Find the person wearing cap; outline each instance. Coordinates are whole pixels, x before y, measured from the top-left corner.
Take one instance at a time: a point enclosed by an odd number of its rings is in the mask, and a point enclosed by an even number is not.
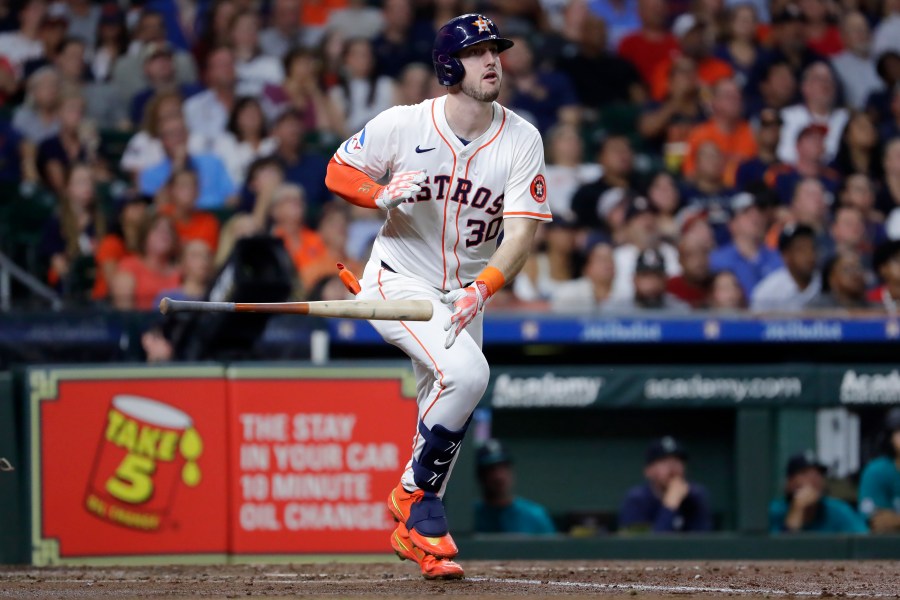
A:
[[[512,533],[538,535],[556,534],[556,528],[546,509],[537,503],[514,494],[515,478],[512,459],[497,439],[489,439],[478,448],[476,458],[476,473],[482,497],[475,505],[475,533]]]
[[[825,157],[826,153],[825,140],[828,132],[826,127],[819,123],[809,123],[801,129],[797,136],[796,143],[796,161],[791,164],[780,164],[772,166],[764,175],[764,181],[775,190],[784,205],[791,202],[797,186],[801,180],[808,178],[814,178],[820,181],[822,185],[832,196],[836,195],[840,185],[841,177],[839,173],[826,165]]]
[[[826,480],[827,468],[817,460],[813,452],[809,450],[790,456],[787,464],[784,497],[773,500],[769,507],[769,524],[771,533],[784,533],[805,532],[828,533],[863,534],[868,533],[868,528],[862,518],[844,501],[826,495]]]
[[[768,275],[758,283],[751,295],[751,309],[755,311],[801,312],[821,290],[821,277],[817,268],[816,231],[807,225],[790,223],[781,230],[778,241],[778,246],[784,266]]]
[[[558,282],[553,285],[550,292],[551,309],[555,312],[593,312],[598,310],[610,299],[615,272],[615,264],[613,258],[613,247],[605,238],[598,238],[589,243],[584,266],[580,277],[567,281]]]
[[[659,102],[668,95],[669,73],[672,68],[676,57],[682,55],[690,58],[696,63],[697,75],[701,83],[710,87],[720,80],[734,77],[734,70],[727,62],[718,58],[713,55],[706,24],[691,13],[685,13],[678,16],[672,26],[672,32],[678,41],[678,50],[668,56],[657,64],[649,81],[651,96]]]
[[[619,239],[613,238],[619,244],[615,247],[614,256],[616,270],[612,296],[615,300],[634,301],[634,272],[639,256],[644,250],[652,248],[658,251],[663,257],[663,277],[678,275],[681,271],[676,248],[667,242],[661,240],[656,208],[645,196],[634,196],[629,202],[625,211],[623,227]]]
[[[876,70],[874,57],[871,51],[871,31],[867,17],[858,11],[850,11],[843,15],[840,29],[844,50],[831,58],[831,63],[841,83],[846,104],[851,108],[857,110],[864,109],[870,94],[883,89],[883,83],[880,79]]]
[[[646,451],[644,471],[645,482],[630,489],[621,504],[618,516],[618,528],[620,532],[699,532],[712,530],[712,515],[707,490],[703,485],[688,481],[686,474],[687,452],[678,440],[670,436],[665,436],[653,441]]]
[[[842,133],[849,119],[849,111],[837,104],[837,83],[829,65],[826,61],[819,61],[808,66],[804,71],[801,80],[801,102],[783,109],[781,115],[784,122],[781,133],[778,155],[783,162],[792,164],[797,162],[797,147],[799,133],[810,123],[820,124],[826,127],[824,162],[830,162],[836,155]]]
[[[876,247],[873,256],[873,269],[882,284],[868,293],[868,299],[883,306],[890,314],[896,314],[900,308],[900,240],[889,240]]]
[[[136,94],[130,100],[129,118],[132,124],[140,124],[143,120],[144,110],[151,99],[157,94],[176,91],[181,95],[182,99],[186,99],[203,90],[197,83],[180,83],[176,75],[174,59],[174,50],[167,41],[147,43],[142,49],[143,71],[147,86]]]
[[[678,43],[674,35],[668,31],[666,21],[668,12],[665,0],[638,0],[637,10],[641,23],[641,28],[624,37],[619,44],[617,54],[632,63],[637,69],[644,81],[650,83],[658,65],[678,49]]]
[[[622,220],[613,218],[612,212],[618,207],[622,207],[617,216],[624,216],[624,203],[636,188],[636,178],[634,174],[634,156],[629,139],[624,136],[612,135],[603,140],[597,154],[597,160],[602,169],[602,174],[597,180],[578,188],[572,198],[571,208],[575,215],[578,226],[602,231],[611,236],[616,235]]]
[[[783,123],[778,110],[766,107],[760,111],[754,135],[757,145],[757,155],[741,162],[736,170],[735,179],[735,188],[745,190],[752,185],[764,182],[765,174],[769,169],[781,164],[776,153],[780,137],[780,130]]]
[[[628,297],[614,297],[602,305],[602,311],[610,313],[624,313],[647,310],[654,311],[663,311],[675,313],[686,313],[690,311],[690,305],[680,300],[666,291],[668,277],[663,255],[658,249],[651,247],[639,251],[632,273],[632,295]]]
[[[900,407],[893,407],[886,415],[882,434],[884,455],[868,463],[862,472],[858,492],[858,503],[860,512],[867,519],[873,533],[900,533]]]
[[[725,270],[734,273],[740,283],[746,298],[750,298],[757,284],[770,274],[783,267],[783,263],[779,253],[769,248],[764,244],[765,228],[764,217],[753,195],[743,191],[732,198],[729,207],[730,218],[728,226],[732,242],[713,251],[710,256],[710,266],[713,272]]]

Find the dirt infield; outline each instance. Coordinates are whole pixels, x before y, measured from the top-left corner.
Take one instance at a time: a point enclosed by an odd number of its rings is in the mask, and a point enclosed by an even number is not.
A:
[[[464,596],[472,598],[625,595],[644,599],[673,597],[803,597],[900,598],[900,562],[640,562],[600,561],[588,562],[524,561],[465,563],[467,579],[453,582],[425,582],[418,575],[415,565],[393,561],[381,563],[262,564],[242,565],[123,567],[0,567],[0,598],[163,598],[174,599],[194,597],[213,598],[261,597],[276,598],[364,598],[368,597],[421,598],[425,595]]]

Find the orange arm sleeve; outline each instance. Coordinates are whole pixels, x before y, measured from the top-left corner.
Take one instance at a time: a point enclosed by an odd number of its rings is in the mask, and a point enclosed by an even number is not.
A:
[[[328,164],[325,182],[327,187],[331,192],[356,205],[362,207],[376,209],[375,199],[381,192],[384,186],[379,185],[366,174],[351,166],[339,164],[333,157]]]

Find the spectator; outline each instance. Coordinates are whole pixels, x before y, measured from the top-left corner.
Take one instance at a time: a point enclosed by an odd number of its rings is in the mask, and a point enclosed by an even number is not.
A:
[[[69,287],[69,277],[79,262],[92,259],[98,243],[106,233],[106,218],[96,198],[95,185],[91,169],[88,165],[74,165],[69,174],[64,193],[60,198],[57,213],[49,219],[45,225],[39,251],[40,255],[49,261],[47,280],[49,284],[66,294],[73,292]]]
[[[887,51],[877,56],[876,64],[876,72],[883,83],[882,89],[871,93],[866,102],[866,110],[870,115],[874,123],[880,123],[884,120],[890,118],[891,110],[890,110],[895,88],[900,81],[900,53],[893,51]]]
[[[100,4],[89,0],[68,0],[66,3],[67,7],[68,29],[68,35],[87,41],[91,41],[96,38],[102,11]]]
[[[146,106],[153,97],[159,94],[173,91],[177,91],[183,100],[202,90],[196,83],[179,83],[176,77],[173,56],[173,48],[166,42],[149,42],[143,49],[143,70],[148,86],[131,98],[129,116],[132,124],[142,123]]]
[[[682,194],[684,206],[690,209],[705,211],[710,224],[713,228],[717,247],[729,242],[728,223],[728,206],[736,191],[725,183],[725,163],[723,155],[716,144],[710,140],[699,145],[697,153],[697,165],[693,180],[683,186]]]
[[[546,176],[548,188],[555,190],[550,200],[553,213],[570,220],[575,217],[572,207],[573,196],[580,187],[598,179],[602,176],[603,171],[599,164],[583,162],[584,151],[582,139],[576,126],[569,124],[559,124],[547,133],[547,157]]]
[[[827,467],[818,461],[811,450],[791,456],[787,464],[786,473],[785,496],[772,501],[769,508],[770,533],[793,533],[800,532],[833,533],[850,533],[857,534],[868,533],[868,528],[862,518],[845,502],[826,494],[826,479]]]
[[[290,52],[296,48],[306,46],[304,33],[300,26],[300,10],[301,4],[300,0],[273,0],[270,7],[268,26],[259,33],[259,46],[264,54],[282,59]]]
[[[806,307],[813,309],[833,309],[854,310],[870,308],[874,305],[866,297],[866,285],[865,270],[858,253],[844,249],[838,249],[835,254],[827,259],[822,271],[822,289],[819,295],[812,299]]]
[[[170,119],[182,117],[182,98],[178,92],[173,91],[159,94],[153,97],[148,103],[139,131],[129,139],[119,164],[120,169],[128,175],[131,180],[136,183],[141,172],[165,160],[165,152],[159,137],[160,124]],[[199,138],[199,145],[204,146],[205,138]]]
[[[62,99],[59,110],[59,133],[46,139],[37,147],[36,167],[43,183],[59,197],[63,196],[68,176],[68,172],[72,165],[77,162],[94,165],[97,158],[96,154],[99,143],[98,135],[92,124],[84,119],[85,102],[79,95],[72,95]]]
[[[879,126],[879,132],[883,140],[891,139],[896,137],[900,137],[900,84],[892,90],[890,107],[889,112]]]
[[[696,173],[696,162],[698,149],[703,143],[712,142],[718,148],[725,162],[725,183],[730,186],[734,185],[736,171],[741,161],[754,157],[757,153],[757,144],[750,126],[743,118],[743,107],[740,88],[733,79],[721,79],[712,86],[711,117],[707,122],[693,128],[687,139],[688,148],[683,168],[684,177],[693,178]]]
[[[278,145],[274,156],[280,163],[286,180],[300,186],[305,190],[311,221],[315,223],[323,206],[332,197],[324,183],[328,163],[322,156],[306,151],[303,138],[304,132],[301,119],[296,111],[290,110],[281,115],[274,124],[272,134]]]
[[[646,453],[644,471],[645,483],[629,490],[620,508],[618,522],[619,532],[636,532],[651,531],[657,533],[710,531],[712,527],[712,515],[705,486],[687,481],[686,470],[687,452],[681,444],[672,437],[666,436],[652,442]]]
[[[151,310],[156,308],[154,302],[161,291],[177,287],[180,280],[180,274],[175,263],[179,253],[178,237],[172,220],[167,216],[158,214],[151,218],[142,229],[139,241],[139,254],[135,256],[126,256],[120,260],[112,283],[113,291],[114,305],[129,305],[138,310]],[[116,289],[121,285],[128,289],[129,277],[131,285],[131,296]]]
[[[577,224],[581,227],[604,231],[611,236],[618,234],[624,215],[624,203],[635,188],[633,169],[634,158],[629,139],[623,136],[610,136],[604,140],[598,153],[598,162],[602,169],[602,176],[592,183],[581,186],[574,194],[571,207],[577,218]]]
[[[770,108],[765,108],[760,112],[758,125],[755,135],[757,146],[757,155],[741,162],[737,169],[735,176],[735,188],[746,191],[749,186],[763,182],[767,171],[778,172],[777,170],[781,165],[776,153],[779,141],[780,130],[783,123],[777,110]]]
[[[865,276],[865,268],[871,266],[871,261],[874,244],[867,236],[865,214],[859,209],[852,206],[838,205],[834,211],[829,232],[833,247],[831,253],[837,253],[848,252],[858,255],[863,266]]]
[[[379,74],[397,79],[408,64],[419,62],[430,63],[433,39],[421,35],[421,29],[414,28],[414,11],[411,0],[386,0],[382,8],[384,28],[374,39],[372,44]]]
[[[173,116],[159,125],[159,133],[165,156],[161,162],[142,171],[139,176],[139,190],[144,194],[153,195],[163,187],[173,172],[187,169],[196,170],[200,185],[200,196],[196,207],[203,209],[216,209],[234,205],[236,198],[236,190],[223,163],[215,155],[203,153],[191,153],[188,149],[188,133],[183,119]]]
[[[629,201],[624,218],[624,227],[621,244],[617,246],[614,252],[616,274],[614,283],[613,296],[618,299],[631,299],[634,295],[633,278],[636,262],[643,251],[650,248],[658,249],[664,258],[663,265],[666,275],[671,276],[680,274],[680,266],[678,262],[677,251],[673,246],[661,240],[658,224],[656,210],[646,198],[638,196]]]
[[[274,56],[270,56],[263,53],[259,45],[259,16],[255,10],[246,10],[238,13],[233,19],[230,28],[230,42],[234,51],[235,65],[235,72],[237,77],[236,92],[239,96],[258,96],[266,85],[281,85],[284,79],[284,71],[281,60]]]
[[[894,407],[887,412],[882,435],[883,443],[883,456],[872,461],[863,469],[859,486],[859,510],[867,521],[873,533],[900,533],[900,407]]]
[[[257,224],[252,215],[244,213],[238,213],[226,222],[221,229],[218,248],[214,260],[214,264],[217,269],[222,267],[230,257],[236,244],[239,240],[263,234],[264,230]]]
[[[475,521],[474,528],[476,533],[539,534],[556,534],[555,525],[544,507],[533,501],[514,495],[515,477],[512,458],[496,439],[489,439],[477,449],[476,472],[482,498],[475,504]]]
[[[139,254],[139,241],[140,233],[149,217],[147,198],[136,193],[129,192],[122,197],[117,206],[117,216],[114,222],[110,224],[109,232],[101,238],[94,255],[96,266],[96,273],[92,296],[93,300],[106,300],[110,295],[110,283],[113,279],[117,270],[118,262],[127,256],[133,256]]]
[[[85,98],[87,117],[101,128],[117,128],[125,124],[127,113],[110,83],[91,81],[91,76],[86,60],[86,44],[77,38],[66,38],[60,43],[52,64],[60,76],[62,87],[70,94],[78,93]]]
[[[349,208],[345,203],[335,202],[329,202],[324,207],[316,230],[325,245],[326,251],[320,260],[308,264],[306,268],[306,278],[311,284],[311,288],[315,288],[324,280],[336,275],[336,267],[338,263],[343,264],[351,273],[362,274],[365,264],[351,257],[347,248],[350,221],[351,217]]]
[[[752,76],[749,90],[752,94],[757,88],[763,74],[771,64],[778,63],[786,64],[796,80],[811,64],[825,60],[823,56],[808,47],[805,42],[802,13],[794,3],[788,2],[773,14],[770,41],[771,49],[759,64],[760,71]]]
[[[784,122],[781,133],[778,155],[781,160],[787,163],[794,163],[797,159],[797,143],[799,134],[808,124],[820,124],[826,128],[825,147],[825,162],[831,161],[836,155],[842,133],[849,117],[848,111],[837,106],[837,89],[831,70],[825,62],[816,62],[807,67],[803,74],[801,85],[802,102],[783,109],[781,115]]]
[[[721,270],[712,275],[711,289],[708,304],[708,308],[713,311],[722,312],[738,312],[747,309],[747,297],[741,284],[736,275],[730,271],[726,270]]]
[[[699,82],[694,61],[686,57],[678,57],[669,72],[670,82],[668,96],[661,102],[650,102],[645,105],[638,119],[637,127],[640,134],[645,140],[645,146],[655,153],[663,156],[664,164],[669,171],[680,172],[687,150],[687,139],[692,128],[707,119],[701,107]]]
[[[641,21],[639,9],[639,3],[635,0],[590,0],[587,4],[595,17],[592,20],[604,23],[609,35],[603,38],[608,48],[612,51],[619,47],[621,40],[639,30],[641,26]]]
[[[242,97],[237,100],[231,113],[225,132],[211,140],[210,151],[220,159],[225,166],[232,181],[237,183],[245,181],[247,169],[254,160],[272,155],[277,148],[277,141],[268,135],[265,117],[259,101],[251,97]]]
[[[900,205],[900,138],[895,138],[886,142],[882,162],[884,173],[884,179],[876,196],[875,207],[885,217]]]
[[[832,199],[837,193],[840,182],[840,173],[825,165],[825,142],[827,130],[822,124],[810,123],[799,132],[796,138],[796,150],[794,163],[786,165],[777,165],[767,171],[764,177],[764,181],[774,188],[778,196],[785,205],[794,197],[796,189],[801,181],[811,179],[818,181],[828,193]]]
[[[42,58],[44,51],[44,46],[40,38],[40,29],[46,15],[47,5],[44,0],[28,0],[22,3],[18,11],[19,29],[0,33],[0,54],[13,68],[16,80],[21,81],[24,77],[24,66],[27,61]]]
[[[574,222],[568,219],[562,213],[557,213],[551,222],[544,224],[535,237],[535,250],[529,255],[522,270],[515,279],[512,287],[515,295],[519,300],[528,302],[549,300],[559,286],[572,280],[575,276],[574,261],[578,232]]]
[[[203,239],[193,239],[185,243],[182,248],[180,267],[182,277],[180,286],[170,289],[164,290],[153,300],[153,306],[158,306],[164,297],[168,297],[174,300],[202,300],[206,294],[213,275],[213,252]]]
[[[780,255],[764,245],[765,232],[763,215],[752,194],[744,192],[736,195],[732,198],[729,208],[730,215],[729,230],[731,237],[730,243],[713,251],[709,258],[712,271],[728,271],[734,275],[739,282],[744,296],[749,299],[758,283],[769,275],[783,266]]]
[[[839,192],[840,205],[852,207],[860,211],[863,216],[865,227],[864,237],[872,248],[879,244],[887,239],[884,223],[884,216],[874,208],[875,202],[874,184],[865,174],[853,174],[843,180],[842,188]]]
[[[314,282],[313,277],[318,274],[312,270],[306,270],[308,266],[321,260],[328,251],[321,237],[305,224],[305,201],[303,189],[295,184],[285,183],[278,188],[273,195],[270,213],[272,224],[271,233],[282,240],[286,249],[294,264],[304,289],[309,290]]]
[[[229,116],[237,100],[236,86],[237,82],[234,53],[228,46],[222,46],[212,49],[207,56],[204,83],[207,90],[195,94],[184,103],[184,115],[190,132],[200,134],[209,139],[214,138],[226,130]]]
[[[379,9],[367,5],[366,0],[347,0],[345,7],[329,10],[326,29],[340,33],[344,39],[363,39],[369,41],[375,38],[384,28],[384,17]]]
[[[767,245],[772,248],[778,247],[778,236],[783,227],[787,224],[801,224],[811,227],[816,235],[817,266],[821,267],[825,259],[833,251],[833,242],[829,234],[829,206],[832,200],[820,181],[811,177],[800,181],[795,188],[791,203],[787,210],[781,209],[775,222],[771,225],[767,234]]]
[[[845,178],[855,173],[865,174],[874,179],[880,179],[883,175],[883,167],[880,154],[881,150],[878,132],[869,114],[861,111],[852,113],[842,134],[837,154],[830,166]],[[893,136],[883,136],[882,139],[889,139]]]
[[[31,146],[33,150],[43,141],[57,134],[59,130],[59,110],[61,98],[60,79],[56,70],[52,67],[45,67],[35,72],[27,79],[25,102],[14,111],[12,121],[13,126]]]
[[[125,55],[117,58],[112,71],[112,82],[121,101],[126,104],[138,93],[148,85],[142,68],[145,46],[153,42],[159,44],[166,41],[166,29],[163,15],[159,12],[145,9],[141,11],[137,22],[132,31],[132,40]],[[175,49],[173,53],[177,83],[193,83],[197,81],[196,65],[191,55],[184,51]]]
[[[807,46],[816,52],[824,56],[829,57],[839,53],[843,48],[842,39],[838,27],[834,24],[835,16],[832,5],[828,6],[824,0],[802,0],[798,3],[804,24],[804,38]]]
[[[714,246],[713,234],[708,224],[702,218],[692,221],[684,231],[678,243],[678,256],[681,267],[681,274],[669,278],[666,284],[666,292],[695,309],[701,309],[706,308],[711,289],[712,279],[712,273],[710,269],[710,254]]]
[[[681,191],[675,178],[671,173],[665,170],[660,170],[651,176],[648,183],[644,194],[657,211],[657,221],[661,237],[670,243],[677,243],[677,239],[680,235],[678,214],[682,206]]]
[[[284,59],[285,79],[280,87],[267,86],[264,92],[263,107],[273,120],[286,110],[296,110],[302,118],[304,129],[308,131],[316,131],[324,138],[336,139],[345,129],[340,110],[321,88],[322,66],[322,58],[317,52],[300,48],[290,51]],[[430,77],[434,76],[429,72]]]
[[[714,53],[716,57],[728,63],[731,67],[735,74],[734,80],[742,91],[746,88],[753,72],[757,69],[763,57],[763,53],[757,37],[758,21],[757,12],[755,6],[748,2],[732,5],[728,9],[728,18],[727,37],[725,42],[717,46]]]
[[[553,311],[560,312],[594,312],[610,300],[615,276],[615,265],[613,257],[613,247],[607,242],[597,238],[589,246],[585,263],[582,268],[580,277],[566,281],[557,281],[545,297],[549,297]]]
[[[821,277],[817,269],[816,232],[811,226],[788,224],[780,233],[778,246],[784,265],[761,280],[751,294],[751,309],[755,311],[768,311],[797,312],[803,310],[808,304],[821,290]]]
[[[431,69],[424,63],[415,62],[407,64],[402,70],[397,80],[395,105],[414,105],[425,101],[431,98],[431,85],[435,79]]]
[[[891,51],[900,52],[900,6],[895,2],[885,2],[883,17],[874,31],[873,46],[874,53],[877,55],[887,51]]]
[[[342,75],[338,84],[329,90],[329,97],[337,107],[346,128],[344,133],[349,134],[360,131],[369,120],[392,105],[395,93],[393,82],[389,77],[379,76],[376,67],[371,42],[365,39],[351,39],[344,44],[342,56]]]
[[[876,71],[874,58],[871,52],[871,34],[869,24],[862,12],[852,11],[843,15],[841,23],[841,36],[845,50],[831,57],[831,64],[842,86],[845,102],[849,108],[856,110],[864,109],[868,98],[873,93],[883,89],[883,84]]]
[[[664,99],[668,94],[670,72],[678,55],[683,55],[693,60],[696,66],[697,76],[702,86],[712,86],[720,79],[733,77],[733,71],[728,63],[713,56],[708,34],[708,25],[690,13],[679,15],[671,28],[678,41],[679,45],[678,50],[657,65],[649,83],[651,96],[658,101]]]
[[[240,202],[237,208],[240,213],[249,213],[260,231],[266,228],[272,195],[275,191],[284,181],[284,171],[278,159],[274,157],[265,157],[252,162],[248,170],[248,174],[241,191]]]
[[[644,81],[648,83],[652,80],[658,65],[664,61],[679,48],[676,38],[667,30],[666,21],[667,12],[664,0],[638,0],[637,10],[641,23],[641,28],[624,37],[618,47],[618,55],[632,63],[637,69]]]
[[[890,240],[879,245],[876,249],[873,256],[873,268],[881,282],[880,286],[869,292],[868,297],[870,301],[881,304],[892,315],[896,315],[900,306],[900,240]]]
[[[101,9],[101,14],[97,29],[97,35],[94,41],[92,58],[90,62],[90,72],[94,81],[107,83],[111,80],[113,68],[118,59],[127,53],[128,46],[128,32],[122,12],[115,2],[103,2]]]
[[[798,84],[796,76],[787,62],[783,61],[769,61],[759,68],[758,90],[752,95],[745,99],[746,113],[756,119],[765,109],[774,109],[778,112],[780,117],[781,110],[795,103],[797,98],[797,92]]]
[[[219,223],[215,216],[209,213],[197,210],[198,192],[198,174],[188,169],[172,172],[165,186],[161,188],[157,205],[159,212],[171,217],[179,239],[179,244],[182,248],[189,242],[195,240],[202,240],[213,253],[216,249],[219,235]]]
[[[39,38],[44,48],[41,56],[25,62],[22,69],[23,74],[26,78],[36,70],[54,63],[57,57],[61,43],[65,40],[68,23],[68,18],[65,6],[57,3],[52,3],[47,6],[47,10],[39,27]]]
[[[645,310],[682,313],[690,311],[690,306],[667,291],[667,276],[664,256],[657,248],[649,247],[640,251],[632,270],[631,295],[627,297],[615,296],[602,307],[607,312],[637,312]],[[618,280],[618,264],[620,260],[617,248],[616,261],[616,277]]]
[[[640,75],[632,63],[610,51],[607,42],[607,24],[603,20],[589,14],[584,20],[576,25],[579,31],[577,43],[565,47],[557,65],[559,70],[566,74],[573,87],[582,112],[590,114],[611,104],[622,103],[642,104],[646,101],[647,93]],[[627,0],[625,4],[636,4],[631,0]],[[596,120],[596,114],[592,114],[592,120]]]

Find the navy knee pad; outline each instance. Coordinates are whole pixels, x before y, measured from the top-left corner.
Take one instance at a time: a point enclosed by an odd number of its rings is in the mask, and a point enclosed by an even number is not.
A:
[[[412,461],[414,480],[417,486],[425,492],[437,493],[441,488],[463,441],[467,429],[471,421],[471,415],[463,427],[456,431],[451,431],[440,425],[436,425],[430,430],[426,427],[423,421],[419,421],[418,429],[425,442],[419,457]]]

